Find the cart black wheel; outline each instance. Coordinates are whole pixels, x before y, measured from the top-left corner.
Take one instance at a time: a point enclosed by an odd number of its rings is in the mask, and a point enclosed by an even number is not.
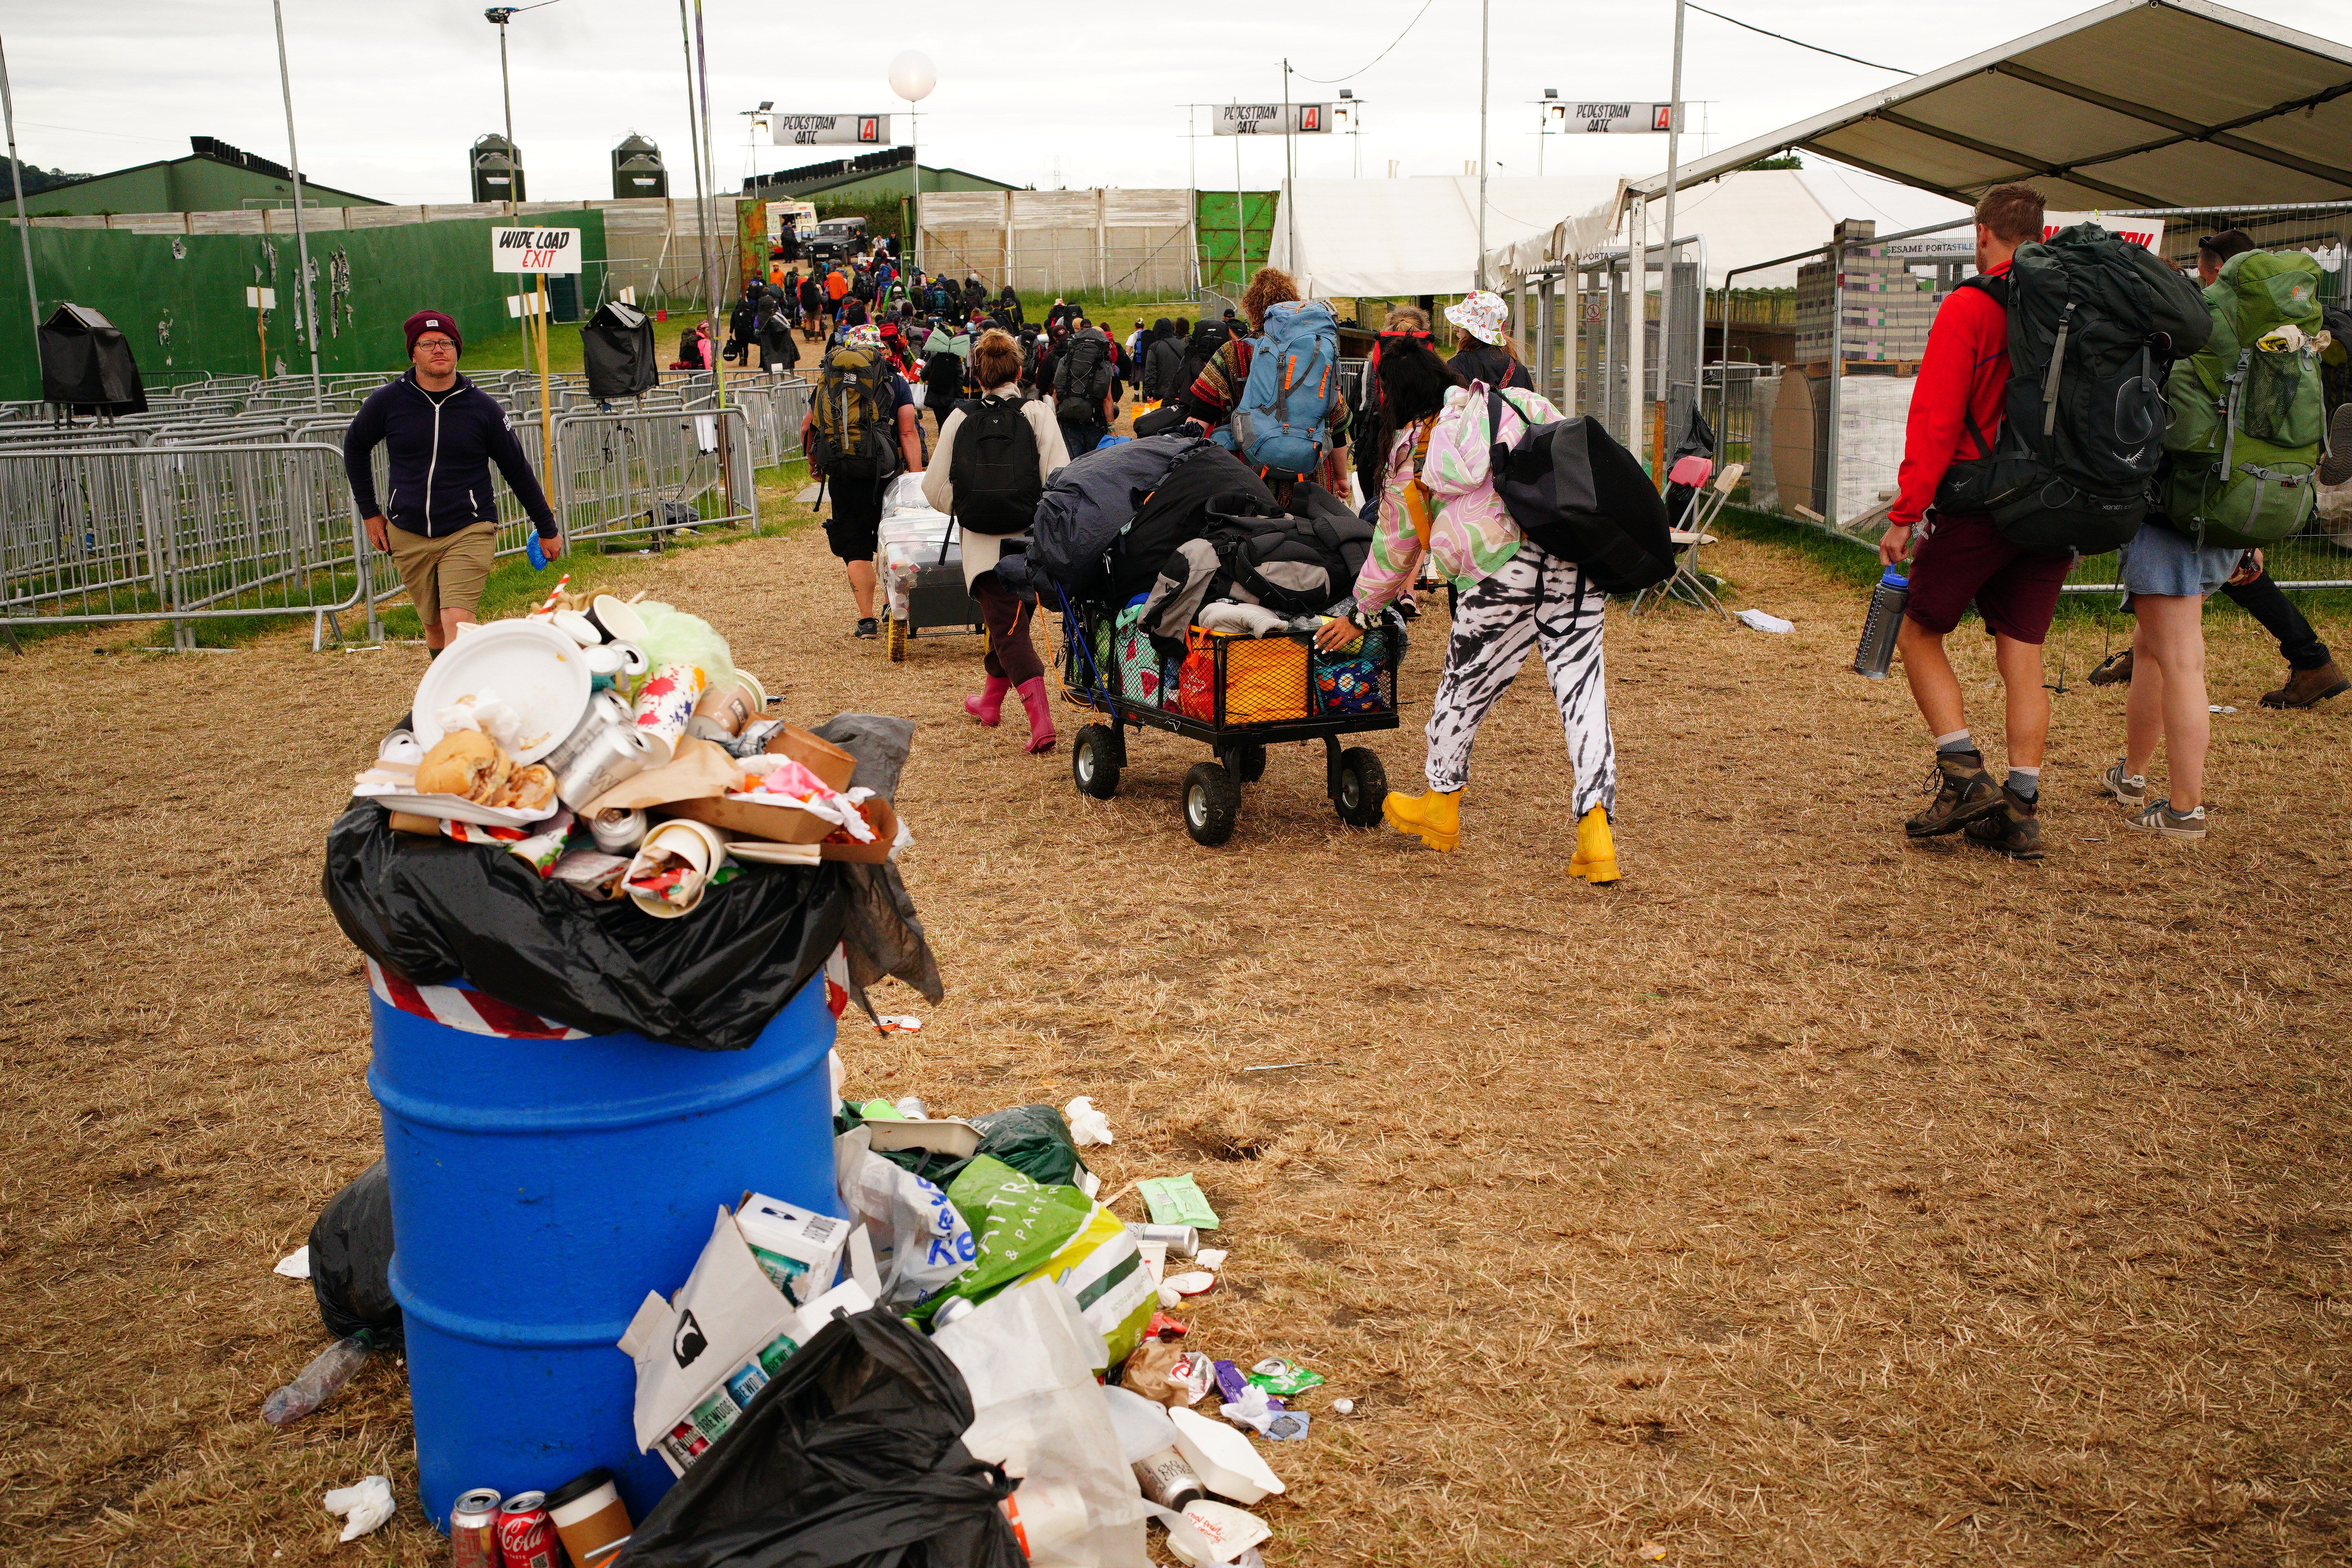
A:
[[[1216,763],[1196,763],[1186,774],[1181,799],[1185,827],[1194,841],[1207,847],[1221,845],[1231,837],[1236,823],[1240,801],[1239,787],[1230,772]]]
[[[1072,773],[1077,791],[1096,799],[1110,799],[1117,794],[1120,772],[1115,738],[1106,725],[1087,724],[1079,729],[1072,746]]]
[[[1264,777],[1267,761],[1267,748],[1263,744],[1252,743],[1240,748],[1236,754],[1239,782],[1243,784],[1255,784]]]
[[[1332,804],[1340,819],[1350,826],[1368,827],[1378,825],[1382,819],[1382,804],[1388,790],[1383,765],[1377,754],[1366,748],[1358,747],[1343,750],[1339,761],[1338,792]]]
[[[903,617],[891,617],[888,624],[887,643],[889,659],[893,662],[904,662],[907,653],[907,643],[909,633],[908,621]]]

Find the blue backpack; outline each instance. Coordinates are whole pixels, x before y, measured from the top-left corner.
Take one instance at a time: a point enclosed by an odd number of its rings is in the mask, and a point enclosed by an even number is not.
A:
[[[1229,423],[1214,431],[1212,438],[1262,471],[1302,477],[1313,475],[1331,444],[1327,420],[1337,391],[1339,368],[1336,317],[1328,303],[1309,300],[1277,303],[1267,311],[1263,334],[1253,341],[1251,366],[1244,392]]]

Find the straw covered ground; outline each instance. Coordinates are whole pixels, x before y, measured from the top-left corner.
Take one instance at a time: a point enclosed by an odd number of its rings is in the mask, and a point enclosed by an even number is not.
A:
[[[2121,694],[2079,687],[2061,697],[2045,789],[2053,854],[2039,868],[1901,842],[1926,749],[1899,688],[1843,674],[1860,605],[1811,565],[1752,543],[1719,552],[1743,598],[1798,623],[1776,638],[1683,611],[1609,625],[1626,882],[1601,891],[1564,877],[1571,837],[1557,722],[1538,684],[1511,694],[1481,741],[1459,855],[1337,825],[1314,753],[1280,750],[1222,851],[1182,835],[1174,794],[1196,747],[1144,738],[1116,801],[1078,798],[1063,748],[1042,761],[961,716],[981,650],[970,637],[919,637],[903,666],[852,640],[837,574],[814,531],[646,563],[642,584],[709,616],[804,721],[854,709],[915,715],[922,730],[899,803],[919,838],[905,865],[950,988],[916,1038],[843,1031],[854,1088],[961,1112],[1092,1093],[1119,1136],[1098,1163],[1109,1192],[1143,1174],[1192,1171],[1224,1217],[1232,1260],[1197,1333],[1223,1356],[1289,1355],[1328,1374],[1309,1440],[1269,1448],[1291,1491],[1268,1504],[1274,1564],[1836,1563],[2342,1563],[2352,1527],[2352,1337],[2344,916],[2348,700],[2311,714],[2257,710],[2279,666],[2242,617],[2215,616],[2213,838],[2200,847],[2137,838],[2091,787],[2120,737]],[[322,831],[424,666],[415,647],[315,655],[292,637],[206,657],[96,656],[79,636],[7,659],[0,804],[17,843],[1,904],[0,1555],[12,1563],[438,1563],[446,1549],[418,1511],[401,1371],[375,1364],[327,1412],[272,1433],[257,1406],[323,1342],[307,1290],[269,1274],[330,1195],[379,1152],[362,969],[317,892]],[[380,1535],[339,1550],[319,1494],[373,1470],[393,1475],[404,1509]],[[1440,639],[1425,630],[1410,656],[1408,729],[1370,742],[1411,788]],[[1975,636],[1959,639],[1979,721],[1994,729],[1990,661]],[[2074,626],[2076,676],[2098,634]]]

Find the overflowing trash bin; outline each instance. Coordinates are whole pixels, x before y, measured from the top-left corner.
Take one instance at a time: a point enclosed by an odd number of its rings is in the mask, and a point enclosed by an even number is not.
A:
[[[914,735],[908,721],[853,713],[805,730],[790,721],[709,625],[668,605],[567,595],[560,587],[533,615],[464,632],[429,668],[406,721],[383,742],[328,836],[323,887],[339,925],[365,955],[385,1154],[331,1203],[300,1255],[333,1342],[267,1403],[273,1426],[302,1420],[378,1352],[404,1345],[423,1507],[464,1563],[588,1568],[866,1563],[891,1551],[909,1561],[1147,1568],[1150,1529],[1183,1562],[1254,1567],[1271,1527],[1251,1511],[1284,1489],[1255,1444],[1303,1439],[1313,1419],[1296,1401],[1322,1379],[1281,1359],[1216,1359],[1190,1311],[1218,1289],[1217,1214],[1188,1174],[1157,1175],[1105,1198],[1085,1152],[1115,1142],[1110,1118],[1087,1099],[934,1117],[919,1099],[848,1099],[835,1031],[853,1003],[882,1027],[920,1023],[876,1014],[867,990],[893,975],[936,1003],[943,987],[898,862],[913,836],[891,805]],[[385,1476],[328,1493],[347,1540],[382,1527],[400,1504]],[[1133,1191],[1134,1221],[1110,1206]]]

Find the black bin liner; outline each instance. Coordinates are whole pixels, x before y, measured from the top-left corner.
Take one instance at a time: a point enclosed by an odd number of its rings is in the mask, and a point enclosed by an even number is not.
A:
[[[75,411],[117,416],[147,411],[142,378],[127,339],[102,313],[89,308],[68,303],[60,306],[38,329],[38,345],[44,401],[72,406]]]
[[[794,1355],[639,1525],[625,1555],[627,1568],[1021,1568],[1026,1560],[999,1505],[1019,1484],[970,1455],[959,1439],[974,1416],[968,1388],[954,1364],[925,1338],[887,1311],[837,1316]]]
[[[637,395],[657,384],[659,362],[651,316],[631,305],[615,300],[602,305],[582,330],[583,368],[591,396],[601,401]]]
[[[809,868],[749,865],[684,919],[648,916],[627,900],[596,900],[539,875],[513,856],[451,840],[394,833],[383,806],[355,798],[329,831],[322,889],[341,928],[362,952],[419,986],[460,977],[497,999],[592,1034],[627,1032],[697,1050],[743,1050],[824,963],[843,935],[850,900],[841,863]]]
[[[310,1281],[324,1327],[339,1340],[364,1333],[377,1348],[395,1348],[401,1343],[402,1314],[387,1283],[394,1247],[391,1198],[385,1162],[379,1158],[329,1202],[310,1231],[308,1243]]]

